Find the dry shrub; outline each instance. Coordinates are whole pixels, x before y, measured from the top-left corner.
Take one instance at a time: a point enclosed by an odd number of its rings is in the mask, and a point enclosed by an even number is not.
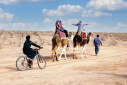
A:
[[[35,44],[38,44],[38,41],[34,41]]]
[[[5,30],[1,30],[0,32],[0,36],[1,35],[5,33]]]
[[[51,41],[47,40],[46,43],[47,45],[51,45],[53,43]]]
[[[106,37],[104,36],[105,37],[101,37],[101,41],[106,41]]]
[[[23,33],[20,34],[21,37],[25,37],[27,35]]]
[[[112,33],[112,38],[113,38],[120,41],[127,41],[127,33]]]
[[[2,49],[2,45],[0,45],[0,49]]]
[[[18,42],[18,47],[21,47],[21,42]]]
[[[109,36],[111,39],[113,37],[112,33],[110,33]]]
[[[112,39],[109,44],[109,45],[114,46],[115,46],[119,43],[114,39]]]
[[[45,41],[45,39],[43,37],[42,39],[40,35],[39,38],[39,40],[41,45],[44,45]]]
[[[0,49],[2,49],[2,42],[0,42]]]
[[[39,34],[36,30],[33,34],[37,36],[39,36]]]
[[[10,41],[12,40],[8,41],[11,43],[9,44],[16,44],[16,42],[14,41]]]
[[[10,34],[10,37],[13,38],[13,34]]]

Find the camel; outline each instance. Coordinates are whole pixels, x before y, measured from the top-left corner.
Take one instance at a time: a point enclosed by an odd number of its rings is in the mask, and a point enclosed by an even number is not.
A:
[[[86,49],[87,43],[88,45],[91,38],[91,34],[90,32],[87,36],[87,39],[82,39],[80,35],[75,35],[75,38],[74,36],[73,40],[74,54],[73,59],[78,59],[78,57],[76,57],[76,49],[79,47],[83,47],[82,53],[81,54],[81,58],[83,58],[83,54],[85,49],[85,57],[87,57],[86,53]]]
[[[66,51],[67,43],[69,43],[69,41],[67,40],[70,40],[65,37],[63,37],[61,38],[57,32],[52,39],[52,51],[53,63],[54,61],[54,54],[55,52],[56,61],[60,60],[59,61],[61,60],[61,57],[64,51],[65,54],[65,59],[68,60],[66,55]],[[59,49],[60,48],[62,47],[62,51],[59,58],[57,56],[57,52]],[[71,38],[72,33],[70,31],[69,34],[69,38]]]

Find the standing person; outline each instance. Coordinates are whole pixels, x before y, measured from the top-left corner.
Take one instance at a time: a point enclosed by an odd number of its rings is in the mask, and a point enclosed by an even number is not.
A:
[[[94,38],[94,43],[93,41],[95,48],[95,55],[98,55],[99,49],[100,44],[102,47],[102,43],[99,37],[99,36],[98,34],[96,38]]]
[[[26,41],[24,43],[23,49],[23,53],[26,55],[30,55],[32,56],[28,56],[30,60],[29,61],[29,66],[30,68],[33,67],[33,62],[32,61],[34,60],[36,53],[36,51],[34,49],[30,48],[31,46],[32,45],[39,48],[43,48],[41,46],[37,45],[31,41],[30,40],[30,35],[29,35],[27,36],[26,37]]]
[[[91,25],[91,24],[82,24],[82,21],[79,21],[79,23],[78,24],[71,24],[76,26],[78,26],[78,30],[77,29],[76,35],[81,33],[81,32],[84,32],[86,37],[87,36],[87,32],[86,31],[85,28],[82,28],[87,25]],[[80,32],[80,33],[79,33]]]

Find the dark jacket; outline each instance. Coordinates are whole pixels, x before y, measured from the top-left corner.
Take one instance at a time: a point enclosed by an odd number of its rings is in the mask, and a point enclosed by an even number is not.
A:
[[[30,54],[34,51],[33,50],[31,47],[30,49],[31,45],[32,45],[36,47],[40,48],[40,46],[36,44],[31,41],[26,40],[24,43],[23,49],[23,53],[26,54]]]

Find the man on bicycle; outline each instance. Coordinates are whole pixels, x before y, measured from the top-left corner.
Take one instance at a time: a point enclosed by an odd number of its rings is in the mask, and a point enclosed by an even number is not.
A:
[[[36,55],[36,50],[35,50],[31,48],[30,49],[31,45],[32,45],[39,48],[43,48],[42,47],[36,44],[31,41],[30,40],[30,35],[29,35],[27,36],[26,37],[26,41],[24,43],[23,49],[23,53],[28,56],[30,60],[29,61],[29,66],[30,68],[33,67],[33,62],[32,62],[34,59]]]

